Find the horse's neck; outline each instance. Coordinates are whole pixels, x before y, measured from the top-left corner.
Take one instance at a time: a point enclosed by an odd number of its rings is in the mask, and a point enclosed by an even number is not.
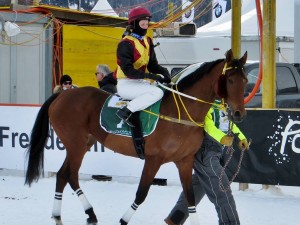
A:
[[[190,119],[189,115],[195,120],[203,120],[206,114],[217,96],[218,86],[218,80],[221,75],[224,66],[224,62],[221,62],[212,69],[211,72],[200,79],[193,85],[185,90],[184,93],[185,94],[195,98],[195,100],[181,96],[175,94],[177,102],[174,100],[174,96],[171,94],[166,98],[162,107],[162,111],[168,115],[179,116],[179,112],[183,119]]]
[[[173,117],[188,120],[191,118],[197,122],[203,122],[203,120],[210,107],[216,96],[212,90],[212,88],[206,84],[200,82],[197,86],[196,84],[184,91],[184,95],[185,94],[195,99],[191,99],[187,97],[181,96],[177,94],[173,95],[174,94],[169,94],[167,98],[164,99],[161,110],[161,114]]]
[[[192,86],[185,91],[186,94],[193,96],[201,101],[209,102],[210,103],[214,102],[214,101],[218,95],[218,82],[223,70],[224,64],[224,62],[221,62],[213,68],[210,72],[211,73],[206,75],[201,79],[199,80]]]
[[[194,118],[198,119],[199,120],[203,120],[209,109],[214,101],[216,97],[216,96],[213,90],[212,91],[212,86],[206,84],[206,85],[203,83],[196,88],[196,87],[193,89],[196,89],[192,91],[191,94],[199,92],[201,93],[195,95],[195,96],[197,99],[197,100],[190,104],[193,112]]]

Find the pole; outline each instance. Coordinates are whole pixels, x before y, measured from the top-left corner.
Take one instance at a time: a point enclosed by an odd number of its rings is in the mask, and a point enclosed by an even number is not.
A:
[[[300,51],[298,51],[300,48],[300,23],[295,21],[300,21],[300,0],[295,0],[294,5],[294,62],[296,63],[300,63]]]
[[[271,109],[275,108],[275,100],[276,94],[275,96],[276,91],[275,87],[276,73],[276,61],[275,63],[276,57],[276,0],[264,0],[263,7],[263,55],[262,59],[263,67],[263,72],[264,78],[263,76],[262,91],[262,107],[265,108]]]
[[[262,59],[263,69],[262,95],[262,108],[274,109],[276,105],[275,103],[276,95],[276,0],[264,0],[263,7],[263,55]],[[263,185],[263,189],[268,189],[270,185]]]
[[[232,26],[231,43],[233,54],[235,58],[239,58],[241,54],[241,0],[232,0]]]
[[[78,11],[81,11],[81,0],[78,0]]]

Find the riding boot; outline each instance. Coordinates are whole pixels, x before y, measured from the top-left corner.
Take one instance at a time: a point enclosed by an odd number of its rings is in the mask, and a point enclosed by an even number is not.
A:
[[[126,107],[124,107],[120,109],[116,112],[116,115],[128,125],[131,127],[133,127],[135,126],[131,123],[130,118],[132,114],[132,112]]]

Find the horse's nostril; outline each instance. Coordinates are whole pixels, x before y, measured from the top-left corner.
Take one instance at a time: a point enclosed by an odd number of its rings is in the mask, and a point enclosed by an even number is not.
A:
[[[240,111],[235,111],[233,115],[233,118],[234,122],[238,123],[241,122],[242,122],[243,118]]]
[[[234,112],[234,117],[239,118],[241,117],[241,112],[238,110]]]

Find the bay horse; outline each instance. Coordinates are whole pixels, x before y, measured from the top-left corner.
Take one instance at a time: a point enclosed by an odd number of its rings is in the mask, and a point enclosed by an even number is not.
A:
[[[66,148],[66,157],[56,176],[56,182],[55,197],[52,214],[56,224],[62,225],[61,212],[62,194],[67,182],[78,196],[88,217],[87,224],[97,224],[97,218],[92,207],[80,187],[78,178],[78,174],[84,155],[94,143],[92,140],[96,140],[109,149],[127,156],[137,157],[132,139],[128,137],[111,134],[102,129],[99,123],[100,111],[109,94],[94,87],[83,87],[52,95],[41,107],[32,130],[30,144],[27,152],[28,156],[28,161],[25,184],[31,185],[33,181],[38,181],[44,170],[43,165],[44,149],[48,136],[50,121],[56,133]],[[231,110],[233,118],[237,121],[241,120],[246,114],[244,106],[244,92],[247,82],[247,78],[243,67],[247,59],[247,52],[239,59],[234,59],[232,50],[226,52],[226,58],[206,63],[178,82],[177,90],[186,96],[178,97],[181,103],[181,107],[176,106],[174,97],[170,94],[166,93],[162,100],[160,114],[172,118],[178,118],[179,112],[182,121],[202,123],[211,105],[217,97],[222,97],[229,106]],[[192,182],[192,173],[195,154],[198,150],[203,140],[203,126],[193,126],[178,122],[174,123],[160,118],[155,131],[145,138],[145,161],[135,199],[133,203],[120,219],[120,225],[128,224],[138,206],[144,202],[153,180],[161,165],[170,162],[174,162],[178,169],[181,182],[188,203],[191,225],[199,225],[196,210]]]

